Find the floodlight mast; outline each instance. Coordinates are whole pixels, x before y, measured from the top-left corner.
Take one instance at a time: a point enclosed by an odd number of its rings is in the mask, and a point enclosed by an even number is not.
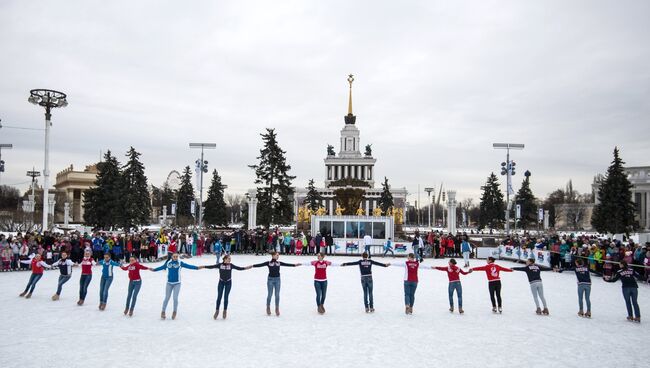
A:
[[[493,149],[505,149],[507,152],[506,158],[507,158],[506,162],[502,164],[502,170],[501,174],[506,176],[507,181],[506,196],[505,225],[505,229],[506,235],[510,235],[510,210],[511,206],[510,201],[510,193],[515,194],[512,190],[512,182],[511,184],[512,177],[515,173],[514,169],[515,163],[510,160],[510,150],[522,150],[525,148],[525,144],[512,143],[493,143]]]
[[[204,172],[207,172],[207,163],[204,159],[204,149],[216,149],[216,143],[189,143],[190,148],[201,148],[201,156],[199,165],[200,170],[199,193],[199,208],[198,225],[200,229],[203,225],[203,200],[202,202],[203,194],[203,176]]]

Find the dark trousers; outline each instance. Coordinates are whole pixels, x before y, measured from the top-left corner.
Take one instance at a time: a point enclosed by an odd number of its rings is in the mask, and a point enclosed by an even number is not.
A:
[[[501,284],[500,280],[496,280],[488,283],[490,296],[491,301],[493,308],[496,308],[498,303],[498,307],[502,307],[502,301],[500,291],[501,293]],[[496,298],[496,303],[495,300],[495,296]]]
[[[327,281],[316,281],[315,279],[314,283],[314,287],[316,292],[316,302],[317,306],[324,305],[325,299],[326,299],[327,285]]]
[[[220,309],[221,302],[223,297],[224,306],[224,310],[228,310],[228,300],[232,285],[232,281],[231,280],[227,281],[224,281],[220,280],[218,284],[218,294],[216,304],[216,310]]]
[[[60,295],[62,291],[62,288],[63,284],[64,284],[70,280],[71,276],[72,275],[60,275],[58,281],[58,283],[56,295]]]
[[[638,289],[633,287],[626,287],[622,289],[623,295],[625,300],[627,311],[629,317],[636,317],[640,318],[640,309],[637,301],[638,293]]]
[[[31,294],[34,290],[36,285],[41,278],[42,278],[43,274],[38,274],[32,273],[30,277],[27,285],[24,291],[29,293]]]
[[[373,297],[373,281],[372,277],[361,277],[361,283],[364,295],[364,302],[365,308],[374,308]]]
[[[79,297],[81,300],[85,300],[87,293],[88,287],[92,279],[92,275],[91,274],[87,275],[82,274],[80,278],[80,284]]]
[[[133,310],[135,306],[137,299],[138,294],[140,290],[142,284],[141,280],[137,280],[133,281],[134,280],[130,281],[129,282],[128,291],[126,303],[126,309],[128,309]]]

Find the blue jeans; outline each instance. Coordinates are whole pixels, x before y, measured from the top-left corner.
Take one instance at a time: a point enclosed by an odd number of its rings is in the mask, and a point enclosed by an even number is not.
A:
[[[224,281],[220,280],[218,284],[218,294],[216,304],[216,309],[219,310],[220,308],[222,298],[223,296],[224,306],[224,310],[228,310],[228,300],[230,291],[232,286],[232,282],[231,280],[227,281]]]
[[[62,288],[63,284],[64,284],[70,280],[71,276],[72,275],[60,275],[58,281],[58,285],[56,295],[60,295],[62,291]]]
[[[178,297],[180,290],[181,285],[182,284],[178,283],[173,284],[167,283],[166,286],[166,292],[162,307],[162,311],[165,312],[168,304],[169,300],[173,292],[173,311],[175,312],[177,311],[178,303]]]
[[[266,303],[267,307],[270,307],[273,291],[275,295],[275,304],[276,308],[279,307],[280,299],[280,293],[281,281],[280,277],[268,277],[267,282],[267,301]]]
[[[136,280],[134,281],[129,281],[127,298],[126,303],[126,309],[128,309],[133,310],[135,306],[137,299],[138,294],[140,290],[142,284],[141,280]]]
[[[415,292],[417,288],[418,283],[416,282],[404,281],[404,285],[405,305],[408,306],[413,307],[415,298]]]
[[[383,254],[385,257],[389,251],[394,257],[394,252],[392,248],[385,248],[385,250]]]
[[[460,281],[455,281],[457,282],[450,282],[448,288],[449,305],[453,308],[454,304],[453,301],[453,295],[455,289],[457,295],[459,308],[462,308],[462,286]]]
[[[583,312],[583,295],[586,302],[587,309],[587,313],[591,311],[591,307],[590,296],[591,285],[587,284],[578,284],[578,288],[579,310]]]
[[[81,300],[85,300],[87,293],[88,287],[92,279],[92,274],[84,275],[82,274],[80,278],[80,284],[79,297]]]
[[[371,245],[365,245],[364,248],[364,252],[368,253],[368,254],[370,258],[371,252]]]
[[[314,287],[316,292],[316,302],[317,306],[324,305],[325,299],[326,299],[327,285],[327,281],[316,281],[315,279],[314,283]]]
[[[640,318],[640,309],[637,301],[638,293],[638,289],[633,287],[626,287],[621,289],[622,290],[625,301],[628,314],[629,318],[633,316],[633,309],[634,311],[634,316]]]
[[[112,276],[108,277],[103,277],[102,275],[100,282],[100,303],[105,304],[107,303],[109,289],[111,284],[112,284],[113,278]]]
[[[373,281],[372,277],[361,277],[361,283],[364,295],[364,302],[365,308],[374,308],[373,297]]]
[[[29,291],[30,295],[34,290],[36,285],[43,275],[44,274],[36,274],[32,273],[30,277],[27,285],[24,291],[27,292]]]

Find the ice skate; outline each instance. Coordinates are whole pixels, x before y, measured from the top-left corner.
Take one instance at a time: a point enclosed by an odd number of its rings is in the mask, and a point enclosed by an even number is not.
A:
[[[134,310],[132,309],[130,309],[128,315],[130,317],[134,316],[133,315]]]
[[[630,322],[634,321],[634,318],[632,316],[628,316],[627,319],[627,321],[631,321]]]
[[[459,307],[459,311],[458,309],[459,313],[459,314],[463,314],[464,312],[464,310],[463,309]]]
[[[492,310],[493,313],[497,313],[497,308],[495,307],[493,307]]]
[[[163,310],[163,312],[161,312],[161,319],[165,320],[166,318],[166,314]]]
[[[498,313],[501,314],[502,312],[502,307],[498,307]]]
[[[125,309],[123,313],[124,315],[128,315],[127,314],[129,310],[130,309],[126,308]]]
[[[323,315],[324,314],[326,313],[324,306],[325,305],[321,305],[321,309]]]
[[[635,317],[634,320],[634,322],[640,323],[640,317]]]
[[[409,306],[405,306],[405,314],[409,314]]]
[[[266,314],[270,316],[271,314],[271,310],[270,306],[267,306],[266,309]]]
[[[224,309],[223,312],[222,318],[225,319],[227,318],[227,310]]]
[[[27,293],[27,291],[22,292],[20,295],[19,293],[19,297],[24,297]]]
[[[84,304],[84,300],[83,299],[79,299],[77,303],[77,305],[82,306]]]
[[[542,312],[542,314],[547,316],[549,315],[549,311],[548,308],[545,307]]]
[[[53,300],[51,301],[55,301],[59,300],[59,296],[58,294],[54,294],[51,299]]]
[[[27,294],[25,296],[26,300],[27,299],[31,298],[32,293],[31,292]]]
[[[449,309],[449,312],[452,313],[453,313],[454,309],[454,308],[452,305]]]
[[[371,312],[370,311],[370,310],[367,306],[365,309],[366,314],[367,313]]]
[[[374,313],[375,311],[375,309],[371,307],[370,309],[370,313]]]
[[[279,307],[276,306],[275,311],[276,316],[280,317],[278,316],[280,316],[280,312]]]
[[[217,309],[214,314],[213,317],[214,320],[218,319],[219,315],[219,309]]]
[[[585,315],[582,310],[579,310],[578,315],[580,317],[584,317]]]
[[[175,310],[172,314],[172,320],[176,320],[175,319],[177,315],[177,313]]]
[[[542,312],[541,308],[537,307],[539,308],[537,308],[535,313],[538,315],[542,315]]]
[[[589,311],[587,311],[584,316],[587,318],[591,318],[591,312]]]

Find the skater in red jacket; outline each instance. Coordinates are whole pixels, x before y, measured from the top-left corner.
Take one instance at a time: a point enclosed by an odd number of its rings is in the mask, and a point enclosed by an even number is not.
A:
[[[502,314],[502,301],[500,292],[501,290],[501,284],[499,275],[500,271],[507,272],[513,272],[513,269],[506,268],[494,263],[496,259],[493,257],[488,257],[487,263],[485,266],[475,267],[470,270],[477,271],[485,271],[488,279],[489,292],[492,305],[492,311],[496,313],[497,311],[497,304],[498,306],[498,312]],[[496,302],[494,301],[496,296]]]
[[[467,271],[467,272],[456,266],[456,260],[452,258],[449,262],[447,267],[432,267],[432,269],[442,271],[446,271],[449,281],[448,290],[449,304],[450,306],[449,311],[453,313],[454,309],[453,296],[454,290],[456,291],[458,302],[459,309],[458,310],[460,314],[464,313],[462,306],[462,286],[460,280],[460,274],[466,275],[472,272],[472,270]]]
[[[24,264],[30,264],[31,266],[32,273],[25,289],[19,296],[29,299],[34,291],[36,285],[43,275],[44,268],[52,268],[47,263],[43,261],[40,254],[37,254],[29,260],[20,261]]]

